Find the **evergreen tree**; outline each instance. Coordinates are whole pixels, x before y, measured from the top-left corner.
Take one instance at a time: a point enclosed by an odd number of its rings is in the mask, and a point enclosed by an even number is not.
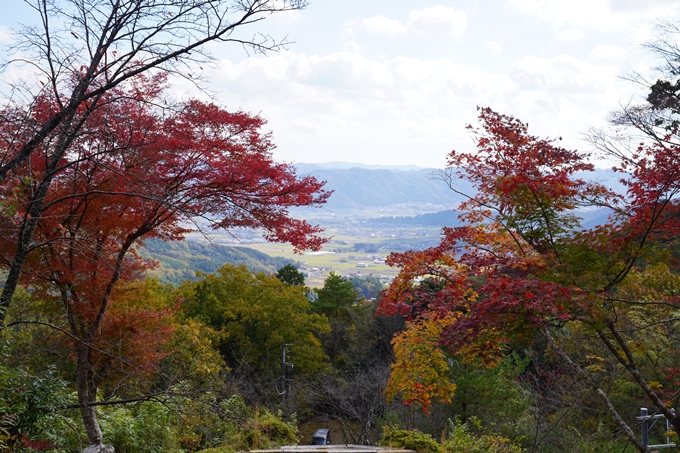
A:
[[[340,276],[333,272],[331,272],[329,277],[325,281],[323,287],[314,289],[317,299],[313,305],[313,310],[318,313],[324,314],[330,319],[338,318],[347,314],[347,309],[354,305],[358,298],[358,293],[351,281]]]
[[[287,264],[280,268],[276,274],[276,277],[282,282],[288,284],[292,286],[305,286],[305,279],[303,274],[292,264]]]

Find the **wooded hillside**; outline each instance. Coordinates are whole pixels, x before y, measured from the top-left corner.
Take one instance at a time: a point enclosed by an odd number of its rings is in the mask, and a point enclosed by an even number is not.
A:
[[[225,264],[231,264],[237,266],[244,265],[253,272],[262,272],[266,274],[274,274],[280,268],[294,261],[289,259],[270,256],[250,248],[191,241],[175,241],[169,242],[157,240],[150,240],[145,243],[146,247],[140,250],[141,255],[154,260],[158,262],[158,266],[148,272],[149,276],[156,278],[163,283],[179,284],[183,281],[195,279],[197,270],[212,274]]]

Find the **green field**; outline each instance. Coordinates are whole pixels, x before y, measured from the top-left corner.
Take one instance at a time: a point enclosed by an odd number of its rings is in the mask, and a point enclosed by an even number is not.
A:
[[[438,238],[439,228],[428,228],[425,234],[424,228],[402,229],[391,231],[383,229],[376,231],[368,229],[353,229],[349,234],[346,228],[334,227],[327,228],[325,234],[333,238],[323,246],[322,253],[312,253],[294,254],[292,245],[284,244],[270,243],[259,240],[243,239],[240,243],[234,244],[234,237],[216,234],[211,235],[211,239],[217,243],[238,245],[251,248],[275,257],[283,257],[292,259],[299,263],[301,272],[306,273],[306,284],[311,287],[321,287],[331,271],[343,276],[353,274],[382,276],[385,282],[397,275],[398,269],[390,267],[383,263],[389,252],[403,250],[404,244],[410,241],[422,240],[423,236],[430,238]],[[357,243],[375,245],[380,251],[368,253],[354,250]]]

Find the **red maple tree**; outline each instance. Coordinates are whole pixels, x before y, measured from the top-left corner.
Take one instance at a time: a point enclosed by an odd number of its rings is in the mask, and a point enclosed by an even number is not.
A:
[[[142,260],[136,252],[146,238],[181,239],[185,233],[202,225],[229,230],[235,227],[264,228],[267,240],[292,243],[296,250],[317,249],[327,240],[317,234],[321,229],[289,216],[289,207],[323,204],[330,194],[316,178],[296,176],[294,166],[274,162],[272,135],[262,132],[264,119],[242,112],[231,113],[216,105],[193,100],[165,108],[163,96],[165,78],[137,76],[131,84],[108,91],[100,108],[92,112],[55,170],[49,170],[50,146],[62,146],[48,140],[1,186],[3,203],[0,230],[5,239],[0,245],[1,262],[10,266],[22,240],[24,220],[34,214],[30,208],[46,171],[54,171],[50,186],[41,201],[37,223],[19,281],[38,289],[37,294],[57,301],[63,308],[76,357],[76,383],[81,410],[90,442],[99,445],[102,437],[93,407],[100,383],[110,375],[111,368],[139,367],[149,370],[161,356],[157,351],[168,331],[161,312],[146,311],[140,306],[126,314],[111,307],[117,285],[138,282],[152,263]],[[30,112],[4,112],[8,115],[28,115],[38,123],[50,115],[51,105],[46,99]],[[121,357],[107,346],[108,339],[126,337],[131,357]],[[7,127],[0,131],[3,149],[13,149],[11,143],[26,132]],[[133,335],[119,333],[139,320],[145,320]],[[143,358],[136,366],[134,356]]]
[[[595,376],[598,367],[590,368],[569,356],[552,334],[562,328],[587,330],[610,355],[608,357],[678,429],[680,420],[669,407],[678,393],[649,383],[659,374],[653,369],[645,376],[647,364],[632,351],[642,346],[636,333],[669,319],[679,303],[676,294],[633,281],[651,265],[673,257],[663,250],[671,247],[678,231],[679,149],[666,143],[643,145],[619,166],[629,192],[623,196],[599,184],[585,181],[580,175],[594,168],[587,155],[557,147],[555,141],[530,136],[526,124],[483,107],[479,113],[480,129],[470,127],[477,145],[475,152],[450,152],[448,170],[439,175],[455,190],[458,177],[468,179],[476,191],[460,207],[464,227],[444,228],[440,245],[429,249],[390,255],[388,263],[401,269],[381,301],[382,314],[402,313],[414,322],[443,320],[438,346],[453,354],[481,358],[491,366],[510,349],[531,343],[540,334],[559,358],[571,367],[597,394],[604,407],[638,450],[646,451]],[[610,208],[609,223],[589,230],[582,229],[574,209],[591,206]],[[672,334],[662,335],[655,331],[656,347],[672,348]],[[676,382],[669,367],[667,385]],[[417,284],[423,279],[435,281],[436,285]],[[397,387],[406,383],[392,382]]]

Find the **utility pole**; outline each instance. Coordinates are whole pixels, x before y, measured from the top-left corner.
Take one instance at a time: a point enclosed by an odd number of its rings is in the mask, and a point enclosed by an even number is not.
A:
[[[291,373],[294,366],[293,363],[288,362],[286,353],[289,346],[293,346],[293,344],[283,343],[281,351],[281,389],[278,393],[284,397],[288,391],[288,383],[290,380],[289,376]]]

